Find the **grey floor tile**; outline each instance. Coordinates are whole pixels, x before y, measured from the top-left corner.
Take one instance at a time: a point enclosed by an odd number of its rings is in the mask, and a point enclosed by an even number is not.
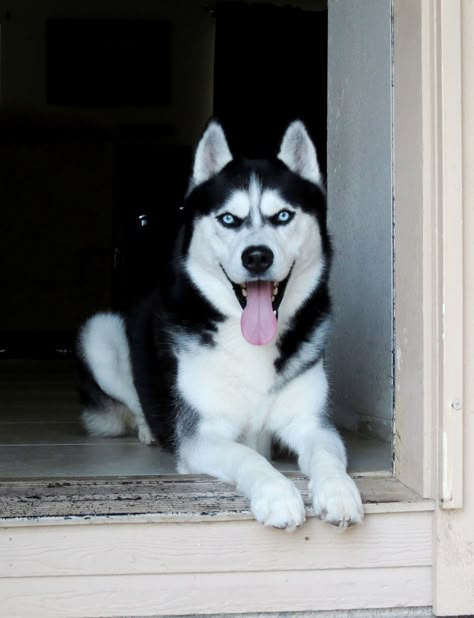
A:
[[[136,437],[110,438],[93,438],[84,433],[79,422],[80,408],[75,389],[74,365],[70,362],[52,361],[0,361],[0,477],[9,478],[22,477],[113,476],[175,474],[175,459],[156,447],[141,445]],[[349,467],[352,472],[391,471],[391,446],[381,441],[347,434],[345,440],[349,456]],[[280,460],[274,464],[282,471],[296,470],[296,463],[292,460]]]
[[[78,420],[71,422],[0,422],[0,446],[5,445],[13,446],[30,445],[72,445],[89,444],[93,445],[104,444],[112,445],[115,444],[139,444],[138,438],[134,436],[128,436],[116,438],[93,437],[87,434]]]
[[[31,402],[19,404],[0,405],[0,423],[29,423],[74,422],[78,422],[80,417],[80,406],[73,403],[41,403],[35,400],[34,404]]]
[[[156,447],[150,447],[139,444],[127,444],[113,443],[102,445],[72,445],[66,446],[58,445],[21,447],[23,446],[4,446],[0,448],[0,478],[43,477],[104,476],[126,476],[166,474],[176,474],[175,458]]]
[[[348,467],[350,471],[354,473],[375,472],[391,472],[392,468],[392,451],[391,444],[375,438],[368,438],[349,433],[343,432],[343,438],[345,443],[348,456]]]

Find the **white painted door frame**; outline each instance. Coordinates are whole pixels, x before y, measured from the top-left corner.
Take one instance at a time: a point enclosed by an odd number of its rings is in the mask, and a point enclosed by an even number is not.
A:
[[[474,389],[467,373],[472,367],[474,340],[470,316],[474,315],[473,297],[474,253],[472,249],[474,182],[474,80],[472,76],[474,57],[474,2],[470,0],[394,0],[394,128],[396,331],[396,477],[420,494],[436,500],[433,540],[433,603],[436,616],[474,613],[474,533],[471,523],[474,519],[474,458],[469,444],[474,445]]]

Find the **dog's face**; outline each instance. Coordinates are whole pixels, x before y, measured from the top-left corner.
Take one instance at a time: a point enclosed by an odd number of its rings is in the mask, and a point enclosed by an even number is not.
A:
[[[186,264],[190,276],[210,301],[225,315],[241,317],[242,333],[249,342],[258,345],[269,343],[276,333],[278,310],[294,311],[315,286],[322,267],[327,240],[325,229],[325,197],[314,146],[301,122],[294,122],[288,128],[283,138],[278,158],[265,160],[233,160],[221,126],[213,121],[206,130],[197,148],[191,185],[185,207],[192,220],[192,230]]]

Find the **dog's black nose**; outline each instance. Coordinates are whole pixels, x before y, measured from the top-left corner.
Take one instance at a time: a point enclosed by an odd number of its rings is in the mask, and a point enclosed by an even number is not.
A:
[[[242,261],[243,265],[251,274],[258,275],[263,273],[269,269],[273,262],[274,256],[272,251],[267,247],[262,245],[260,246],[251,246],[244,250],[242,254]]]

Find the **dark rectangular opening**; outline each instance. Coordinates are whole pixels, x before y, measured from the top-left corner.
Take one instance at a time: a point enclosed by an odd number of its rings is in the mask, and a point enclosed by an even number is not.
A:
[[[198,3],[121,3],[121,8],[86,12],[79,0],[72,1],[58,15],[42,0],[30,7],[26,21],[12,9],[2,45],[3,104],[0,108],[0,185],[4,234],[0,249],[2,299],[0,317],[0,477],[105,476],[174,473],[174,462],[132,438],[104,439],[87,437],[80,424],[72,356],[76,330],[86,317],[99,310],[126,311],[164,276],[179,222],[179,206],[188,184],[194,145],[209,116],[215,113],[224,124],[233,153],[261,157],[275,152],[286,124],[297,116],[305,121],[317,146],[321,167],[326,169],[328,20],[326,2],[317,0],[311,5],[284,7],[269,3],[219,2],[205,8]],[[377,470],[386,447],[366,442],[351,445],[353,471]]]

